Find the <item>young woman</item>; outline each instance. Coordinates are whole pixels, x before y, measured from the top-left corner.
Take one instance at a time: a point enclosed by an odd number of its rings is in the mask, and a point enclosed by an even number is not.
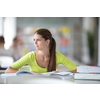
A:
[[[29,52],[28,54],[24,56],[20,59],[14,63],[9,67],[6,69],[5,73],[16,73],[18,70],[19,69],[23,66],[27,64],[30,65],[30,71],[34,73],[40,73],[49,72],[51,71],[58,72],[56,71],[58,64],[62,64],[70,70],[70,72],[75,73],[77,68],[78,67],[74,64],[72,62],[59,52],[56,51],[56,43],[50,31],[46,29],[41,29],[37,30],[34,34],[34,46],[35,44],[36,51]]]

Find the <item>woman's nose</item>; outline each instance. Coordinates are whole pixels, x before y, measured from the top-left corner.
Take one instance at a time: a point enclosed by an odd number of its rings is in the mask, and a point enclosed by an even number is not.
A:
[[[34,41],[35,44],[37,44],[37,41]]]

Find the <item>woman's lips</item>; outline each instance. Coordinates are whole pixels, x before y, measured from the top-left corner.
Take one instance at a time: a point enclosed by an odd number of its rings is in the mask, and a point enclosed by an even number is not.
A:
[[[34,46],[37,47],[39,46]]]

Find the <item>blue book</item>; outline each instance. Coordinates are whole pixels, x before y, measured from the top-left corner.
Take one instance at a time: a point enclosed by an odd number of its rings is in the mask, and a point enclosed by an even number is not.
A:
[[[11,73],[1,74],[1,78],[5,78],[14,76],[26,74],[30,74],[34,75],[34,73],[32,73],[29,71],[24,70],[20,70],[15,73]]]
[[[29,71],[24,70],[20,70],[16,72],[16,75],[27,74],[33,74],[33,75],[35,74]]]
[[[35,75],[37,75],[33,73],[29,71],[24,70],[20,70],[15,73],[13,73],[1,74],[1,78],[5,78],[15,76],[28,74]],[[52,72],[46,72],[44,73],[39,73],[38,75],[51,76],[49,75],[62,76],[66,76],[72,73],[70,72],[60,72],[56,73]]]

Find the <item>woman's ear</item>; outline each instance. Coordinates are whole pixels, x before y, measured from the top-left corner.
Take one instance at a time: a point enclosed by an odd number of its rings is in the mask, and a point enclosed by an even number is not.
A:
[[[50,40],[48,38],[46,41],[47,46],[48,45],[50,44]]]

